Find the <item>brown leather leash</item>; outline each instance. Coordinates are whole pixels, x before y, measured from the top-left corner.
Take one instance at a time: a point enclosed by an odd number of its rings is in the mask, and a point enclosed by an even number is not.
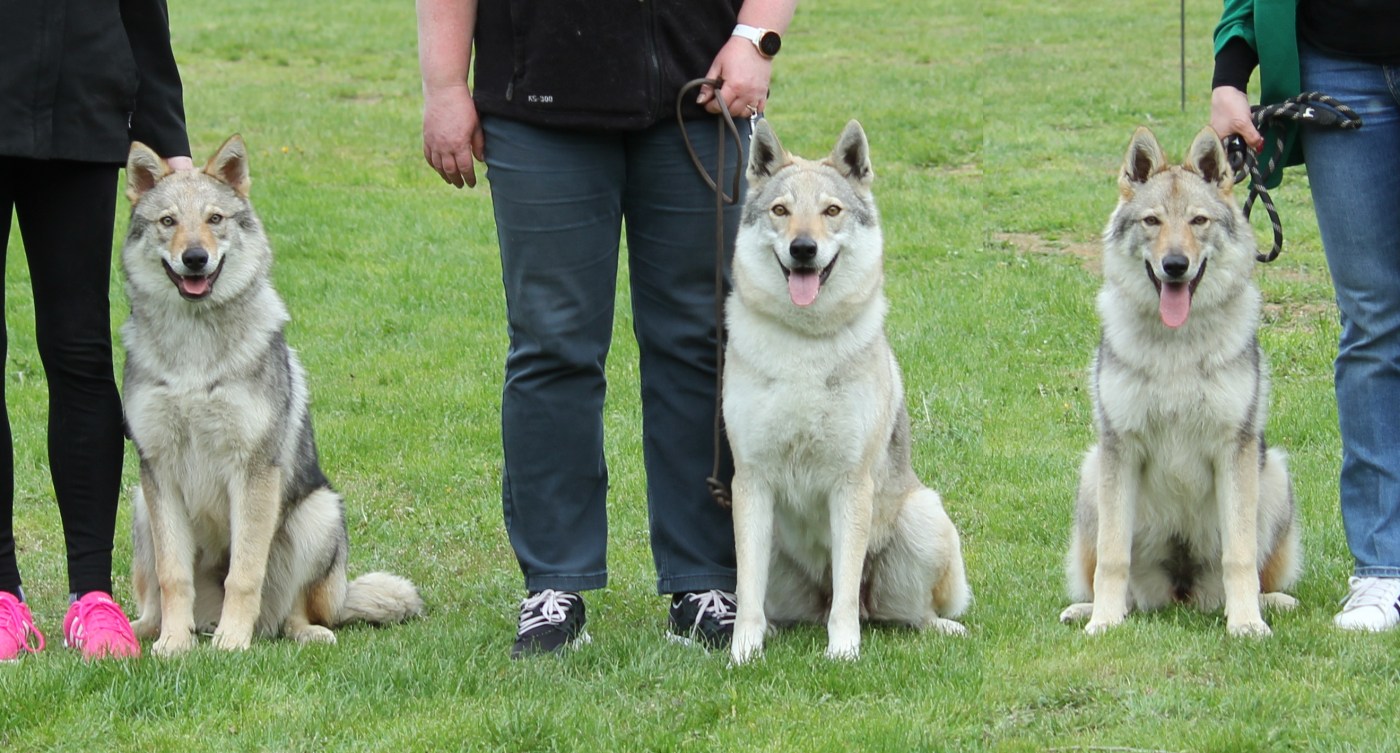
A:
[[[715,288],[716,366],[715,412],[713,430],[713,462],[711,475],[706,479],[709,492],[718,504],[727,508],[733,505],[728,483],[721,478],[724,437],[722,406],[725,336],[724,310],[726,253],[724,238],[724,206],[739,202],[740,180],[744,170],[742,139],[720,91],[723,80],[702,78],[690,81],[681,88],[676,101],[676,119],[688,153],[696,169],[715,195]],[[714,177],[702,163],[689,137],[682,111],[688,93],[703,85],[712,86],[721,115],[717,119],[717,152]],[[725,193],[726,136],[732,137],[735,149],[731,191]]]

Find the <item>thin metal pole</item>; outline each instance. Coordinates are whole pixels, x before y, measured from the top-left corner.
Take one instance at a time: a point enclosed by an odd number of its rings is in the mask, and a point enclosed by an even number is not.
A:
[[[1186,54],[1185,31],[1186,19],[1185,0],[1181,0],[1180,5],[1180,68],[1181,90],[1181,110],[1184,114],[1186,110]]]

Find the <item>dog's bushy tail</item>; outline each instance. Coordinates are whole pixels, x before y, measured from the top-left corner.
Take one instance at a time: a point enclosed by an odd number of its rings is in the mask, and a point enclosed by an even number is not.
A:
[[[947,545],[950,553],[948,568],[941,579],[934,585],[933,599],[938,615],[943,618],[956,618],[964,613],[972,601],[972,594],[968,584],[961,549],[960,537],[950,521],[946,529]]]
[[[381,625],[401,622],[423,615],[424,603],[417,589],[412,582],[399,576],[384,572],[375,572],[360,576],[348,584],[345,598],[339,620],[341,624],[358,621]]]

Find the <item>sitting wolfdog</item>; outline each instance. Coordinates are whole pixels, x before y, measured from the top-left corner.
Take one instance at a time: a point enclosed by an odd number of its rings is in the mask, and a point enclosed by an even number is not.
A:
[[[1281,591],[1297,580],[1299,549],[1293,496],[1284,453],[1266,446],[1263,434],[1269,394],[1268,371],[1257,336],[1261,302],[1252,278],[1256,252],[1254,233],[1230,195],[1234,181],[1220,139],[1207,127],[1195,139],[1182,166],[1170,164],[1154,136],[1144,128],[1134,135],[1119,179],[1120,199],[1103,235],[1103,286],[1097,300],[1103,335],[1093,364],[1091,386],[1099,442],[1083,462],[1067,569],[1073,604],[1060,615],[1065,622],[1088,618],[1087,633],[1098,633],[1119,624],[1131,609],[1152,610],[1177,601],[1212,610],[1224,604],[1230,634],[1269,635],[1260,604],[1289,609],[1297,602]]]
[[[723,414],[736,464],[733,492],[738,574],[738,609],[730,655],[737,664],[759,653],[769,622],[826,621],[830,658],[858,657],[861,618],[961,634],[965,628],[953,620],[970,601],[957,532],[937,494],[920,483],[911,466],[911,439],[899,368],[885,336],[881,230],[870,187],[873,176],[866,136],[857,122],[850,122],[827,159],[812,162],[785,152],[767,121],[758,121],[751,148],[748,195],[735,248],[734,287],[726,308],[729,331],[724,373]]]
[[[236,134],[199,171],[173,172],[150,148],[134,143],[127,164],[128,195],[134,206],[121,260],[132,313],[121,331],[126,350],[124,397],[127,424],[140,458],[141,489],[135,494],[133,520],[133,578],[142,616],[133,625],[143,638],[161,634],[153,648],[158,655],[174,655],[192,648],[194,630],[214,629],[213,645],[225,649],[246,649],[254,632],[267,635],[285,634],[301,642],[335,642],[330,628],[348,621],[397,622],[422,612],[422,601],[410,581],[384,573],[371,573],[346,584],[347,538],[341,497],[331,489],[318,464],[303,368],[283,337],[288,311],[270,284],[271,248],[249,200],[248,158],[243,142]]]

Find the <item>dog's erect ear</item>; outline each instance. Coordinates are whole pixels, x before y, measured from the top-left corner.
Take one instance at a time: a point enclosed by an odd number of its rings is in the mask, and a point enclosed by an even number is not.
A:
[[[1234,185],[1234,176],[1228,160],[1228,155],[1219,137],[1211,127],[1207,126],[1198,133],[1190,147],[1184,168],[1199,175],[1207,182],[1215,185],[1223,192],[1228,192]]]
[[[852,120],[847,124],[828,159],[829,163],[849,180],[863,187],[868,187],[872,182],[874,175],[869,153],[868,141],[862,128],[858,121]]]
[[[243,198],[247,198],[251,184],[246,148],[240,134],[234,134],[228,138],[206,165],[203,172],[227,184]]]
[[[167,162],[153,150],[140,142],[133,142],[130,149],[126,169],[127,188],[125,193],[130,202],[134,204],[161,180],[172,172]]]
[[[767,120],[758,120],[754,128],[747,171],[747,177],[751,186],[757,186],[770,178],[783,167],[791,163],[791,158],[781,145],[775,132]]]
[[[1167,157],[1154,135],[1147,127],[1139,127],[1134,133],[1125,157],[1122,173],[1119,180],[1120,191],[1125,198],[1130,197],[1134,190],[1134,186],[1144,183],[1155,174],[1167,168]]]

